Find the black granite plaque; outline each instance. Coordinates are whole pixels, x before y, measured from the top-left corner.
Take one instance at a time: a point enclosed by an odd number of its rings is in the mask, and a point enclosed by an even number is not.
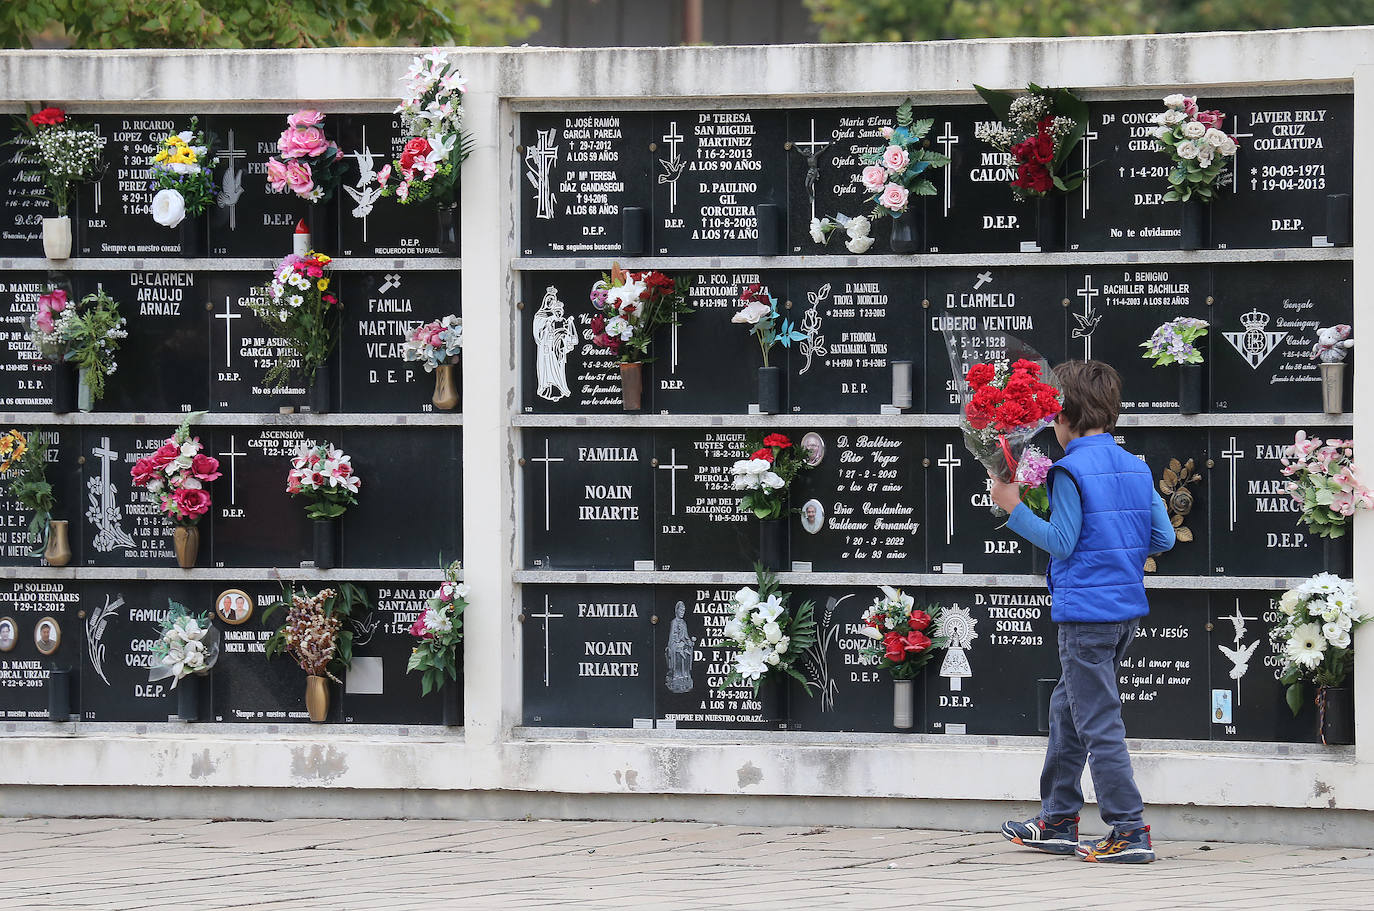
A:
[[[1118,428],[1115,438],[1126,450],[1144,459],[1151,470],[1155,488],[1160,494],[1171,517],[1176,513],[1183,517],[1181,525],[1175,527],[1177,540],[1173,548],[1154,557],[1155,573],[1161,575],[1208,575],[1211,571],[1209,553],[1212,507],[1211,482],[1220,480],[1215,471],[1207,468],[1209,457],[1216,460],[1216,452],[1208,450],[1209,437],[1205,430],[1189,428],[1128,428]],[[1165,476],[1176,459],[1181,470],[1191,459],[1194,470],[1184,478],[1182,470],[1174,472],[1177,483]]]
[[[650,113],[599,113],[551,114],[525,113],[520,116],[521,158],[521,244],[524,255],[589,255],[648,252],[649,234],[646,221],[644,235],[624,243],[624,207],[639,207],[647,213],[654,200],[649,186],[654,171],[665,172],[651,149],[653,131]],[[678,162],[684,157],[679,139]],[[675,164],[673,173],[682,174]]]
[[[398,724],[439,724],[442,720],[441,694],[437,691],[421,696],[421,672],[407,673],[406,668],[415,640],[408,631],[425,607],[425,603],[442,578],[438,572],[433,586],[416,585],[368,587],[372,606],[351,621],[353,640],[353,661],[344,679],[342,706],[344,722]],[[462,673],[457,681],[446,680],[445,687],[458,687],[461,704]]]
[[[69,300],[76,300],[76,290],[69,278],[54,272],[7,272],[0,280],[0,324],[6,341],[0,352],[0,399],[8,409],[19,411],[48,411],[52,403],[50,385],[53,367],[51,363],[43,359],[30,334],[30,322],[37,308],[38,298],[53,288],[66,288]]]
[[[1090,105],[1090,119],[1075,166],[1086,159],[1090,164],[1081,190],[1070,197],[1068,228],[1072,250],[1159,250],[1180,248],[1181,205],[1164,201],[1163,196],[1169,189],[1168,175],[1174,165],[1155,137],[1155,116],[1166,110],[1160,99],[1134,101],[1094,103]]]
[[[811,271],[794,273],[789,283],[791,307],[787,314],[807,339],[796,343],[789,359],[789,401],[792,411],[811,413],[878,413],[882,405],[893,404],[893,360],[911,361],[911,385],[921,373],[925,351],[923,308],[924,284],[920,277],[906,273],[872,271],[863,274]]]
[[[590,327],[595,311],[589,297],[592,285],[600,278],[600,273],[576,272],[534,273],[525,276],[521,329],[522,398],[525,413],[622,412],[619,356],[594,344]],[[644,408],[649,411],[653,397],[653,364],[644,368]]]
[[[351,456],[355,472],[362,480],[357,506],[350,508],[340,523],[340,539],[343,567],[402,567],[446,565],[461,554],[462,471],[460,428],[394,428],[335,431],[333,442]]]
[[[22,426],[18,428],[31,446],[36,433],[41,433],[48,441],[46,478],[51,486],[55,502],[52,512],[52,519],[69,521],[68,543],[72,550],[72,564],[80,565],[80,534],[81,514],[86,505],[83,486],[79,483],[79,467],[77,463],[80,434],[76,428]],[[10,496],[9,485],[20,476],[16,465],[0,483],[0,563],[13,566],[32,566],[40,564],[40,556],[33,553],[33,549],[43,550],[43,539],[31,537],[29,531],[34,512]]]
[[[37,166],[37,156],[28,141],[9,116],[4,116],[0,121],[0,257],[42,257],[42,217],[57,215],[56,208],[45,199],[46,190]],[[76,217],[78,213],[77,194],[73,194],[68,214]]]
[[[182,411],[205,410],[210,399],[209,367],[206,354],[213,330],[208,309],[207,275],[188,272],[120,272],[83,275],[77,286],[86,294],[101,288],[118,302],[128,336],[120,341],[116,359],[117,371],[106,379],[105,396],[95,406],[97,410],[115,412],[138,411]]]
[[[791,435],[792,442],[823,456],[815,468],[800,474],[794,484],[790,502],[799,513],[789,519],[792,561],[810,563],[814,571],[850,571],[925,572],[926,506],[923,436],[909,431],[864,431],[847,428],[821,430]]]
[[[342,256],[404,257],[457,256],[459,239],[456,203],[441,207],[430,201],[403,204],[394,196],[382,197],[376,176],[386,165],[395,168],[406,139],[397,117],[391,114],[356,114],[331,117],[326,123],[338,127],[338,141],[349,161],[339,192],[339,213]]]
[[[1265,430],[1219,428],[1212,430],[1210,450],[1216,466],[1212,472],[1211,547],[1213,573],[1220,575],[1281,575],[1293,577],[1309,575],[1323,569],[1323,542],[1300,522],[1300,506],[1285,490],[1286,479],[1280,474],[1282,451],[1293,443],[1294,431],[1292,427],[1276,427]],[[1349,438],[1350,428],[1327,428],[1318,436]],[[1349,537],[1340,541],[1348,548]]]
[[[786,310],[786,276],[779,272],[698,272],[693,275],[688,301],[695,312],[682,316],[680,327],[662,330],[653,345],[653,408],[661,413],[743,413],[757,398],[757,368],[763,365],[759,343],[748,326],[729,322],[742,307],[739,297],[750,285],[757,284],[780,300],[780,311],[796,320],[797,309]],[[786,370],[790,351],[779,343],[769,352],[769,364]],[[788,394],[785,387],[782,393],[784,402]]]
[[[1018,341],[1030,346],[1053,364],[1065,358],[1067,330],[1065,272],[1055,269],[972,269],[931,270],[926,276],[926,296],[930,303],[926,339],[926,411],[933,413],[953,413],[960,408],[943,331],[948,329],[955,338],[958,351],[966,363],[1005,360],[1009,342]]]
[[[81,587],[81,606],[85,613],[86,651],[82,665],[81,716],[83,720],[135,722],[164,721],[177,713],[171,678],[149,682],[149,670],[154,660],[152,652],[169,609],[169,598],[196,612],[196,585],[184,582],[136,583],[126,582],[93,582]]]
[[[1285,619],[1277,608],[1281,592],[1229,591],[1211,594],[1209,619],[1212,626],[1208,639],[1210,662],[1210,692],[1209,723],[1211,739],[1221,741],[1318,742],[1318,711],[1312,703],[1316,689],[1309,683],[1305,688],[1307,703],[1295,718],[1285,701],[1286,686],[1279,682],[1285,663],[1281,645],[1277,646],[1268,634]]]
[[[300,370],[295,370],[282,388],[265,385],[264,377],[284,351],[298,368],[299,361],[289,343],[272,332],[248,307],[249,300],[267,300],[266,286],[271,273],[227,272],[201,276],[208,302],[214,307],[209,335],[210,400],[213,411],[272,412],[284,406],[298,407],[304,404],[307,390]],[[335,276],[333,286],[348,309],[347,290],[339,277]]]
[[[179,228],[167,228],[153,220],[150,206],[156,190],[152,180],[151,163],[166,136],[189,128],[190,115],[144,114],[123,114],[94,118],[90,123],[106,140],[103,155],[104,169],[99,180],[79,184],[81,218],[74,223],[75,251],[88,256],[139,256],[156,257],[195,255],[196,251],[183,251],[183,231]],[[196,217],[188,215],[187,222],[197,222]]]
[[[756,208],[760,204],[786,206],[786,156],[793,154],[784,146],[787,116],[784,111],[715,110],[656,113],[653,117],[653,250],[659,254],[757,253],[759,231]]]
[[[654,554],[659,570],[694,570],[741,571],[750,569],[757,558],[759,541],[758,523],[752,514],[739,510],[740,491],[733,490],[730,470],[735,461],[749,457],[751,434],[741,431],[684,431],[656,433],[653,442],[656,461]]]
[[[1037,680],[1059,677],[1056,626],[1050,621],[1051,595],[1045,590],[997,589],[983,590],[935,589],[924,592],[926,601],[940,604],[943,610],[935,629],[950,638],[950,646],[926,667],[926,695],[931,733],[1037,735],[1039,711]]]
[[[328,252],[337,249],[338,213],[341,205],[338,195],[329,202],[313,206],[290,193],[271,193],[267,178],[267,160],[278,154],[278,138],[287,125],[285,112],[278,114],[216,115],[206,119],[220,141],[218,149],[222,178],[217,207],[211,212],[209,245],[212,256],[282,257],[292,252],[293,235],[298,221],[305,218],[315,236],[315,246]],[[338,141],[341,115],[329,115],[323,127],[327,136]]]
[[[763,678],[756,691],[751,682],[730,686],[727,681],[733,667],[734,644],[724,637],[723,628],[734,612],[730,602],[737,588],[705,585],[697,587],[679,586],[656,587],[654,596],[659,619],[654,628],[656,726],[684,729],[733,729],[772,730],[787,729],[787,683],[779,672]],[[793,597],[787,603],[794,609],[802,604]]]
[[[877,668],[877,659],[864,653],[872,640],[863,635],[862,614],[881,593],[876,587],[830,588],[791,588],[791,598],[797,605],[808,599],[814,602],[814,618],[817,628],[817,642],[801,654],[799,669],[808,681],[809,687],[790,681],[787,706],[790,725],[800,730],[881,732],[898,731],[893,725],[894,686],[890,674]],[[925,701],[919,688],[927,685],[929,669],[914,684],[918,689],[914,701],[914,725],[908,732],[925,732]]]
[[[1036,204],[1014,200],[1010,183],[1017,176],[1009,153],[1001,152],[974,136],[978,123],[996,123],[996,117],[985,104],[929,108],[924,116],[936,118],[929,137],[934,150],[951,157],[951,165],[937,172],[937,196],[926,204],[927,248],[929,252],[952,253],[975,252],[1019,252],[1024,244],[1036,240]],[[1077,202],[1077,194],[1070,194],[1069,207]]]
[[[309,723],[305,701],[306,675],[289,655],[282,654],[268,660],[265,644],[286,619],[286,608],[278,609],[267,623],[263,618],[264,609],[282,599],[281,586],[262,583],[250,583],[240,586],[255,601],[253,614],[245,623],[231,626],[215,620],[221,630],[223,655],[211,675],[215,721],[222,722],[272,724]],[[329,682],[330,700],[327,722],[340,722],[343,718],[344,701],[339,684]],[[207,602],[224,586],[201,588]]]
[[[1122,379],[1122,413],[1178,412],[1179,387],[1178,367],[1154,367],[1139,344],[1148,340],[1156,328],[1173,319],[1186,316],[1210,321],[1209,297],[1212,277],[1205,267],[1157,265],[1070,271],[1068,358],[1103,361],[1115,367]],[[1202,339],[1204,358],[1217,351],[1218,338]]]
[[[923,473],[927,494],[929,527],[926,535],[931,571],[947,573],[1020,573],[1043,572],[1048,559],[1043,553],[1033,554],[1033,545],[1005,527],[1007,517],[994,515],[987,470],[967,450],[961,432],[939,431],[927,435],[926,456],[930,467]],[[1048,456],[1055,459],[1059,454],[1052,431],[1045,431],[1034,442]]]
[[[1210,350],[1213,407],[1218,411],[1259,412],[1317,412],[1322,409],[1320,368],[1312,356],[1318,328],[1353,322],[1351,264],[1331,262],[1290,265],[1278,263],[1213,267],[1215,304]],[[1350,401],[1353,366],[1346,367],[1346,402]]]
[[[881,133],[882,126],[895,126],[895,108],[828,108],[788,111],[787,144],[789,148],[788,175],[789,251],[799,253],[845,255],[847,236],[842,228],[833,234],[826,245],[817,244],[810,235],[811,220],[843,214],[850,217],[872,215],[871,195],[860,182],[864,157],[879,152],[888,145]],[[872,221],[873,253],[887,252],[891,220],[887,218]],[[911,208],[921,218],[923,207],[934,201],[912,197]],[[942,171],[930,172],[937,188],[943,185]],[[934,114],[914,111],[916,119]]]
[[[1220,247],[1308,247],[1326,234],[1326,196],[1352,193],[1354,128],[1353,97],[1347,94],[1200,99],[1203,108],[1220,110],[1228,116],[1222,128],[1238,139],[1239,150],[1233,161],[1234,183],[1213,206],[1213,242]]]
[[[82,479],[84,522],[80,524],[82,564],[89,566],[175,566],[173,527],[162,514],[157,497],[145,489],[133,487],[130,471],[137,459],[154,452],[177,428],[87,427],[81,434]],[[209,523],[201,522],[201,547],[210,550]],[[196,432],[204,439],[208,436],[202,428]]]
[[[343,411],[376,413],[433,412],[434,373],[427,373],[421,363],[403,361],[401,348],[412,329],[450,314],[461,316],[459,300],[460,282],[458,273],[408,271],[376,273],[350,273],[345,277],[352,299],[344,320],[338,362],[341,376]],[[461,393],[461,369],[455,377]]]
[[[527,567],[545,569],[633,569],[638,561],[653,560],[653,494],[652,441],[639,431],[557,431],[527,430],[524,435],[524,520],[525,560]]]
[[[659,665],[654,642],[654,589],[644,586],[525,586],[523,590],[523,722],[534,726],[649,727],[654,716],[655,679]],[[660,616],[659,625],[666,626],[668,621]]]
[[[12,645],[0,653],[0,716],[7,720],[48,720],[47,680],[53,667],[71,671],[72,713],[78,712],[80,689],[80,669],[85,642],[79,613],[81,597],[78,586],[68,581],[26,581],[4,583],[0,590],[4,605],[0,610],[0,645]],[[47,654],[38,649],[37,628],[44,617],[57,620],[59,634],[56,649]]]
[[[1202,740],[1209,739],[1208,728],[1204,715],[1209,699],[1209,670],[1217,653],[1208,647],[1208,597],[1205,592],[1159,589],[1150,591],[1150,614],[1140,620],[1138,633],[1122,662],[1117,684],[1122,703],[1122,716],[1129,737]]]
[[[294,567],[313,557],[311,525],[300,497],[292,498],[286,491],[287,474],[296,451],[320,429],[228,427],[214,429],[213,448],[205,451],[219,460],[222,477],[212,485],[214,541],[211,559],[214,566]],[[370,477],[364,475],[360,498],[371,493]],[[344,518],[345,528],[352,518]]]

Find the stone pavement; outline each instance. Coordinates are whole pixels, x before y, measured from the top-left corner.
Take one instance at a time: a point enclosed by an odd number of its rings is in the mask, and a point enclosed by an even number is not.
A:
[[[1374,909],[1374,851],[1190,842],[1159,843],[1160,860],[1149,866],[1103,866],[1021,850],[995,835],[919,830],[761,827],[649,822],[483,822],[336,820],[234,821],[79,819],[0,819],[1,909],[307,909],[311,911],[528,908],[749,909],[1091,909],[1142,911],[1161,909]]]

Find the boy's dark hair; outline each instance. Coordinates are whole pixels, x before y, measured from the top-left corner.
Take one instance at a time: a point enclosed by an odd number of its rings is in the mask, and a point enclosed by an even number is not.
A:
[[[1061,401],[1063,419],[1072,432],[1079,434],[1100,428],[1110,433],[1114,431],[1121,405],[1121,381],[1118,372],[1107,363],[1092,360],[1088,361],[1067,361],[1054,367],[1054,372],[1062,387]]]

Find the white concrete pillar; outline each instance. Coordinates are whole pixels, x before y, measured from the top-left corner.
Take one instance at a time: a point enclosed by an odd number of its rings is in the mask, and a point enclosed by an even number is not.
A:
[[[1354,83],[1354,127],[1353,236],[1355,257],[1353,267],[1354,336],[1357,342],[1354,351],[1353,424],[1357,463],[1363,467],[1365,482],[1374,481],[1374,302],[1370,301],[1374,294],[1374,149],[1358,137],[1374,135],[1374,64],[1356,67]],[[1374,622],[1356,630],[1354,671],[1356,747],[1359,762],[1374,765]],[[1366,511],[1358,511],[1354,521],[1353,575],[1359,597],[1366,606],[1374,605],[1374,517]]]

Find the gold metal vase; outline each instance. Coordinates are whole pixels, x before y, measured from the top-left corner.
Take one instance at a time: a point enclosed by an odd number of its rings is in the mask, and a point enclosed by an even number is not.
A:
[[[326,721],[329,709],[329,695],[328,680],[325,676],[308,675],[306,683],[306,704],[310,720],[317,723]]]
[[[453,409],[458,405],[459,395],[456,378],[457,364],[440,364],[435,369],[435,386],[432,398],[432,403],[436,409],[448,411]]]
[[[68,520],[52,520],[49,524],[48,534],[42,558],[51,566],[58,567],[66,566],[72,557],[68,535]]]
[[[174,531],[174,547],[178,563],[182,569],[190,569],[195,567],[197,559],[200,537],[198,528],[194,526],[175,526]]]

